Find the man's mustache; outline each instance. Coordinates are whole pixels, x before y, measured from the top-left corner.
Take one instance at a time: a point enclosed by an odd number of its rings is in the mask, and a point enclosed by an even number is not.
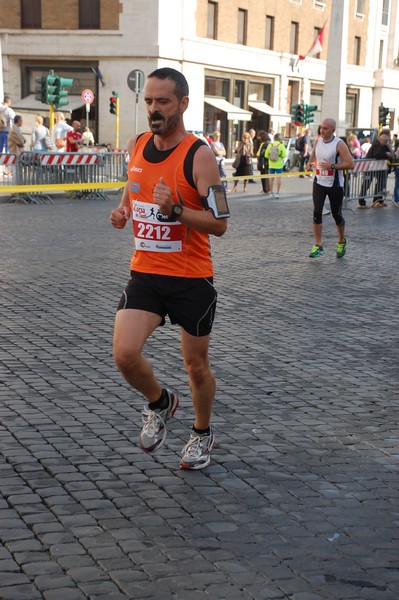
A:
[[[163,120],[163,115],[159,113],[156,112],[151,115],[150,120],[151,122],[155,120]]]

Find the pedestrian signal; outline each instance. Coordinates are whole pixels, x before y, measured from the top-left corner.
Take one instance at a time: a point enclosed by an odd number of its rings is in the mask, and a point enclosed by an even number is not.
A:
[[[379,126],[383,126],[390,125],[390,109],[386,107],[381,103],[379,107]]]
[[[116,98],[115,96],[111,96],[109,100],[109,110],[111,114],[115,114],[116,116]]]

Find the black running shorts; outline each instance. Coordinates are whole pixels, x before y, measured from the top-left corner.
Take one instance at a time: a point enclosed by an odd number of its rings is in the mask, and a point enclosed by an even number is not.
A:
[[[213,278],[188,278],[149,274],[132,271],[130,279],[118,305],[118,310],[127,309],[137,309],[155,313],[161,316],[162,320],[161,325],[165,325],[165,318],[167,314],[172,324],[178,324],[188,333],[196,337],[210,335],[214,319],[217,300],[217,293],[213,285]]]

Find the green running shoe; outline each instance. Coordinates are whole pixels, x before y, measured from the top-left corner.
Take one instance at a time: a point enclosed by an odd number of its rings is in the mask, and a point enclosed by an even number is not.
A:
[[[311,249],[311,253],[309,255],[310,258],[316,258],[325,254],[324,250],[322,246],[314,245],[313,245]]]
[[[345,255],[346,251],[347,242],[348,242],[347,238],[345,238],[345,241],[340,243],[337,243],[337,252],[336,254],[337,258],[341,258]]]

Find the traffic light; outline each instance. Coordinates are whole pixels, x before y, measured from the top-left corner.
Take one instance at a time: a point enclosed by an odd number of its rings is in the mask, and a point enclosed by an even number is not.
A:
[[[119,93],[115,91],[112,91],[112,95],[109,100],[110,103],[109,108],[111,114],[113,114],[118,115],[119,111]]]
[[[291,109],[291,113],[293,117],[293,121],[294,125],[299,126],[303,125],[304,121],[304,105],[302,104],[294,104]]]
[[[69,91],[63,88],[69,88],[73,86],[74,80],[70,78],[64,78],[57,76],[55,83],[55,101],[54,103],[56,108],[58,108],[70,104],[67,98]]]
[[[109,110],[111,114],[116,114],[116,100],[115,96],[111,96],[109,100],[110,104],[109,105]]]
[[[41,102],[46,104],[47,102],[47,78],[43,76],[41,77],[35,77],[35,82],[40,85],[35,85],[35,99]]]
[[[390,125],[390,109],[386,107],[381,103],[379,107],[379,125],[382,126]]]
[[[310,105],[304,105],[304,124],[306,125],[314,122],[314,111],[318,109],[317,105],[312,105],[308,104]]]
[[[46,81],[46,103],[49,104],[55,104],[56,98],[56,83],[57,77],[52,74],[47,76]]]
[[[35,98],[43,103],[50,105],[54,105],[57,108],[67,105],[69,101],[65,98],[68,96],[68,90],[63,89],[73,86],[74,79],[68,79],[60,77],[54,74],[54,71],[50,71],[50,75],[35,78],[35,82],[40,85],[35,86]]]

